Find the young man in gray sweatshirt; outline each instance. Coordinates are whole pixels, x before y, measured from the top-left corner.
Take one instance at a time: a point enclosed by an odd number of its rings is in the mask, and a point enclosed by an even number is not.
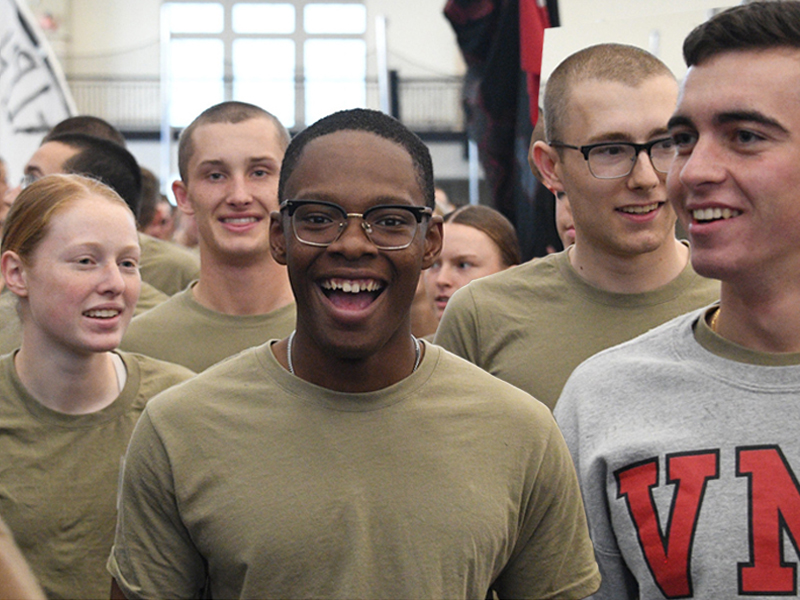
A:
[[[747,598],[798,594],[798,541],[800,537],[800,436],[800,161],[800,2],[755,2],[722,12],[692,32],[683,44],[688,71],[669,128],[677,153],[666,180],[669,197],[691,240],[693,266],[699,274],[721,280],[721,302],[676,319],[639,338],[596,355],[576,370],[566,385],[555,412],[577,465],[603,584],[596,598]]]

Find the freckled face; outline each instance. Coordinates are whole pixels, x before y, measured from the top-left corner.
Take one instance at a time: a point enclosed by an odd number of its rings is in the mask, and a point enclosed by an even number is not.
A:
[[[23,312],[23,338],[50,345],[54,344],[81,353],[108,351],[117,347],[132,316],[139,294],[141,282],[138,267],[140,252],[134,218],[125,207],[98,196],[91,196],[74,201],[53,216],[46,235],[34,251],[29,265],[24,267],[26,290],[22,300],[28,307]]]

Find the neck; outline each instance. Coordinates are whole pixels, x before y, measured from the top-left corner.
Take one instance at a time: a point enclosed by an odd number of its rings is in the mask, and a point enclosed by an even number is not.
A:
[[[299,329],[293,336],[291,347],[292,352],[291,369],[297,377],[314,384],[334,391],[350,393],[364,393],[380,390],[395,384],[412,374],[421,361],[424,351],[424,345],[419,341],[419,356],[417,352],[417,345],[408,328],[403,328],[405,335],[397,335],[378,351],[366,352],[364,358],[347,358],[337,357],[334,349],[327,350],[319,347]],[[280,363],[289,371],[289,339],[277,343],[272,346],[273,352]]]
[[[192,289],[195,300],[203,306],[212,310],[226,314],[240,316],[267,314],[284,306],[291,304],[294,300],[286,268],[274,262],[271,257],[265,256],[260,260],[238,265],[221,264],[201,257],[201,271],[199,281]]]
[[[737,344],[756,351],[771,353],[800,353],[800,319],[797,308],[800,297],[800,290],[786,284],[771,286],[766,285],[760,289],[752,289],[749,294],[739,287],[727,282],[722,282],[720,294],[720,308],[715,329],[719,335]]]
[[[672,282],[685,268],[689,258],[689,249],[677,239],[671,239],[655,251],[641,254],[627,255],[614,255],[580,244],[578,239],[569,251],[570,263],[580,276],[593,286],[609,292],[630,294],[650,292]]]
[[[52,348],[30,349],[35,344],[27,344],[24,337],[22,345],[15,357],[15,368],[22,383],[32,396],[43,405],[55,411],[71,414],[86,414],[96,412],[108,406],[119,396],[120,390],[111,352],[89,353],[85,355],[77,355],[72,352],[61,352]]]

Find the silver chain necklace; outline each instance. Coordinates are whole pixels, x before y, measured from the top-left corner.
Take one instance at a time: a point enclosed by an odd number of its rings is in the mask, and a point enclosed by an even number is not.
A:
[[[287,349],[287,355],[288,369],[291,375],[295,375],[295,373],[292,356],[293,344],[296,330],[293,330],[288,338]],[[412,371],[412,373],[416,372],[421,362],[421,345],[418,339],[412,335],[412,339],[415,345],[415,362]]]

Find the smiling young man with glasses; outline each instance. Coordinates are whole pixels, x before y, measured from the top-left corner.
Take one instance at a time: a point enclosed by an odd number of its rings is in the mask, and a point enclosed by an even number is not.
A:
[[[487,598],[494,592],[501,598],[580,599],[597,590],[599,579],[572,462],[550,412],[528,395],[412,335],[410,309],[421,271],[433,264],[442,246],[442,220],[431,214],[434,203],[432,163],[426,145],[396,120],[376,111],[354,109],[327,116],[296,136],[286,151],[279,184],[280,208],[271,215],[270,243],[275,260],[287,266],[297,306],[296,333],[239,354],[150,402],[131,441],[122,484],[119,529],[109,565],[118,585],[114,591],[134,597],[197,597],[238,598]]]
[[[718,296],[718,284],[695,274],[688,260],[689,247],[675,238],[676,215],[667,201],[665,179],[675,151],[666,126],[676,102],[678,86],[673,75],[661,61],[639,48],[606,43],[579,51],[566,59],[554,70],[545,87],[544,110],[547,141],[535,141],[531,155],[549,188],[568,197],[575,227],[576,242],[564,251],[474,282],[452,297],[436,334],[437,343],[554,407],[568,376],[580,362],[601,350],[626,341],[675,316],[714,301]]]

